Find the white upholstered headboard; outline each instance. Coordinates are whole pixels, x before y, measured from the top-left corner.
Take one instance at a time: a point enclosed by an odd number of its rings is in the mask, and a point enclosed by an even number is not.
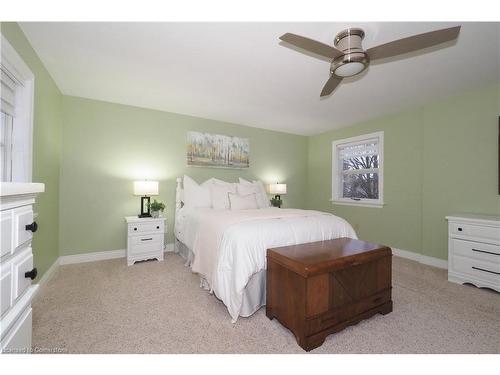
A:
[[[184,193],[183,188],[183,177],[177,177],[176,182],[177,183],[176,188],[176,193],[175,208],[175,212],[177,215],[177,211],[183,206],[183,197]]]

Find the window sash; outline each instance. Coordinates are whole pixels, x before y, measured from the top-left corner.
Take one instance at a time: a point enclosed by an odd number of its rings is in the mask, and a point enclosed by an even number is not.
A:
[[[370,134],[332,142],[332,156],[337,160],[332,160],[332,202],[341,204],[356,205],[363,205],[375,207],[381,207],[383,204],[383,132],[378,132]],[[378,175],[378,198],[360,198],[344,197],[344,191],[345,181],[348,177],[353,176],[365,175],[367,174]],[[378,168],[349,169],[344,170],[344,160],[356,157],[364,157],[378,155]]]

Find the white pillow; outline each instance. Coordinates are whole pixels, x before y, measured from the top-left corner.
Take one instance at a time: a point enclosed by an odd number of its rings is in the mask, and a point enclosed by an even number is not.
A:
[[[255,193],[244,195],[236,194],[232,193],[228,193],[230,204],[231,211],[232,210],[258,209],[257,201]]]
[[[270,207],[270,202],[267,195],[264,185],[261,181],[255,181],[251,182],[244,179],[240,177],[239,179],[240,183],[238,186],[238,190],[239,194],[244,194],[255,193],[259,209],[260,208],[266,208]]]
[[[237,191],[235,184],[226,183],[220,184],[216,182],[210,186],[211,191],[212,207],[215,209],[230,209],[230,203],[228,193],[236,193]]]
[[[210,180],[206,181],[200,185],[190,177],[185,174],[183,180],[184,191],[183,202],[186,207],[197,207],[210,208],[212,204],[210,186]]]

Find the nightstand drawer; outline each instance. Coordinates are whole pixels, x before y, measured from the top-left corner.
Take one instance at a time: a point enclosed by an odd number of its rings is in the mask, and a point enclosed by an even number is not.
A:
[[[155,222],[137,223],[129,224],[128,227],[128,235],[133,235],[147,233],[163,233],[164,231],[164,223],[163,221],[161,222]]]
[[[129,239],[130,243],[130,248],[133,254],[138,255],[136,254],[147,253],[160,250],[163,251],[162,247],[163,241],[163,234],[155,234],[153,235],[146,235],[130,237]]]
[[[496,245],[462,240],[456,239],[450,239],[450,244],[452,245],[450,248],[450,255],[458,255],[488,262],[500,264],[500,246]]]
[[[467,237],[481,242],[496,243],[500,243],[500,231],[497,227],[474,225],[465,223],[449,222],[449,233],[451,237],[456,238],[462,238]]]

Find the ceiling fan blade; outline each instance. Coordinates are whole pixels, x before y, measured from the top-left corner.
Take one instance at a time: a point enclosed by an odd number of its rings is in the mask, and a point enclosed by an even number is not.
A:
[[[381,45],[370,48],[366,51],[371,61],[395,56],[419,50],[453,40],[457,38],[460,31],[461,26],[453,27],[416,35],[386,43]]]
[[[320,97],[322,97],[330,95],[341,82],[343,78],[340,78],[332,74],[324,86],[320,95]]]
[[[283,35],[278,39],[310,52],[326,57],[330,59],[343,55],[343,52],[335,48],[323,43],[304,37],[291,33],[287,33]]]

